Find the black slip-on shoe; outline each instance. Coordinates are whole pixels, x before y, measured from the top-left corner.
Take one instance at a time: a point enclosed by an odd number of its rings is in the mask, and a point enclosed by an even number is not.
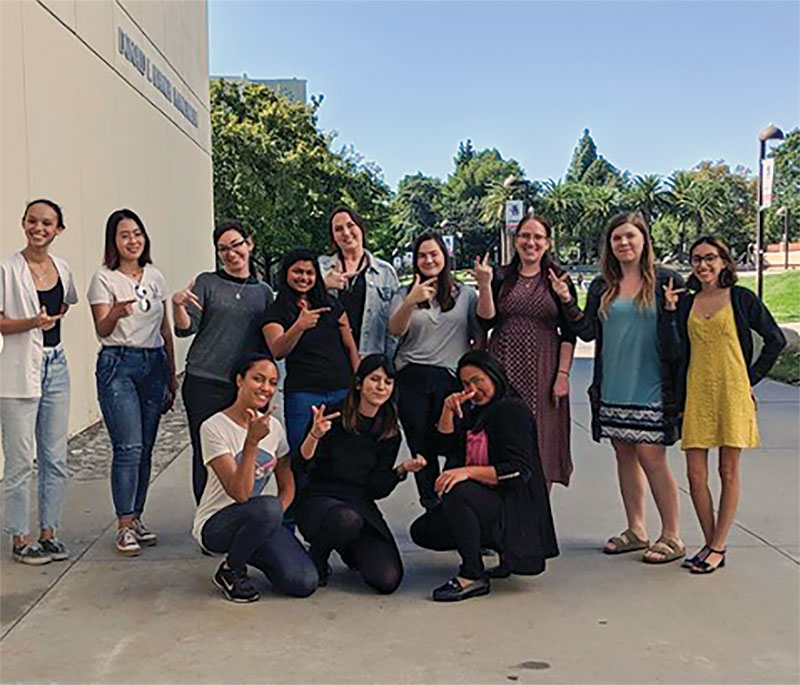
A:
[[[486,575],[491,579],[503,579],[507,578],[511,575],[511,571],[510,567],[501,561],[499,565],[491,567],[486,570]]]
[[[441,586],[435,589],[432,594],[433,601],[444,602],[453,602],[488,594],[490,591],[490,582],[488,578],[479,579],[472,582],[463,588],[455,576]]]

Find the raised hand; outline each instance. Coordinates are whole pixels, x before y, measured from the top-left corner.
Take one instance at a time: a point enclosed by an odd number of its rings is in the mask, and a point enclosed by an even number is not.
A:
[[[430,300],[436,295],[436,285],[437,277],[430,278],[422,282],[418,273],[414,278],[414,281],[410,290],[406,296],[406,300],[411,304],[417,305]]]
[[[451,415],[458,416],[459,418],[463,418],[462,404],[471,399],[475,396],[475,391],[471,390],[454,393],[448,396],[445,400],[443,407],[443,411],[445,410],[451,413]]]
[[[320,407],[312,406],[312,423],[310,431],[311,435],[318,441],[331,429],[333,420],[340,416],[341,412],[334,412],[328,415],[325,415],[326,404],[322,404]]]
[[[270,419],[272,412],[272,408],[268,408],[265,413],[261,414],[252,409],[246,408],[247,424],[247,439],[258,443],[270,433]]]
[[[679,294],[685,291],[685,288],[674,289],[674,279],[670,277],[668,285],[662,286],[664,291],[664,302],[665,310],[670,311],[675,311],[676,309],[679,298]]]
[[[44,305],[43,305],[35,318],[35,327],[40,328],[44,331],[48,331],[52,329],[64,314],[60,313],[52,316],[48,314]]]
[[[308,330],[316,326],[321,316],[325,313],[331,311],[331,307],[323,307],[315,309],[309,309],[307,303],[301,300],[300,305],[300,313],[295,323],[302,331]]]
[[[355,272],[343,272],[337,263],[324,279],[326,289],[344,290],[347,289],[350,279],[358,274]]]
[[[553,269],[548,269],[548,276],[553,290],[562,302],[566,304],[570,302],[572,298],[568,285],[569,274],[565,271],[561,276],[557,276]]]
[[[490,287],[493,276],[493,270],[489,262],[489,254],[487,251],[482,260],[479,255],[474,258],[474,268],[468,271],[475,279],[480,289],[481,288]]]
[[[183,307],[191,306],[202,312],[202,306],[198,297],[193,291],[196,280],[192,279],[185,289],[177,292],[173,295],[172,300],[175,305]]]

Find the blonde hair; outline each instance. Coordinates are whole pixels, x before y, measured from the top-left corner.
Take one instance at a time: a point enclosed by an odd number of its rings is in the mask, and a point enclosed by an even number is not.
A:
[[[636,227],[642,234],[644,238],[644,247],[639,262],[640,273],[643,281],[642,287],[633,300],[640,310],[650,309],[654,304],[656,279],[654,262],[655,258],[646,218],[639,212],[621,212],[612,217],[607,228],[600,263],[600,270],[607,286],[601,297],[600,311],[603,318],[607,320],[611,303],[618,297],[622,278],[622,269],[619,261],[613,253],[611,245],[611,238],[615,229],[624,224],[630,224]]]

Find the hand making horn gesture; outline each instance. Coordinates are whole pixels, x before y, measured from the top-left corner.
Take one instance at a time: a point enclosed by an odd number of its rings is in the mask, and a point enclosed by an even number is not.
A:
[[[665,310],[670,311],[675,311],[676,309],[679,298],[679,294],[685,291],[685,288],[674,289],[674,281],[673,277],[670,277],[668,285],[662,286],[664,291],[664,298]]]
[[[448,411],[453,415],[463,419],[462,405],[467,401],[471,399],[475,396],[475,390],[468,390],[454,393],[448,396],[445,400],[443,407],[443,409]]]
[[[324,280],[327,289],[343,290],[347,289],[350,280],[358,274],[355,272],[343,272],[340,266],[337,263],[330,272],[326,276]]]
[[[199,299],[193,291],[193,289],[196,280],[192,279],[184,290],[179,291],[174,294],[172,299],[174,305],[184,307],[184,308],[190,305],[200,311],[203,309]]]
[[[270,433],[270,418],[273,410],[269,407],[262,415],[250,408],[246,408],[247,423],[247,439],[258,443]]]
[[[424,281],[421,281],[419,274],[415,275],[413,284],[406,298],[410,304],[417,305],[430,300],[436,295],[436,285],[437,277],[433,277]]]
[[[561,276],[557,276],[554,270],[552,268],[548,270],[548,276],[553,290],[562,302],[566,304],[570,302],[572,298],[568,284],[569,274],[565,271]]]
[[[491,286],[493,274],[493,270],[489,262],[489,254],[487,251],[482,259],[477,255],[474,260],[474,267],[469,272],[475,279],[480,289]]]
[[[36,327],[40,328],[44,331],[48,331],[52,329],[58,321],[62,318],[63,314],[61,313],[52,316],[47,313],[46,307],[43,304],[35,319]]]
[[[305,300],[301,300],[299,305],[300,307],[300,312],[295,324],[303,331],[308,330],[316,326],[323,313],[331,311],[331,307],[323,307],[315,309],[310,309],[307,302]]]
[[[312,405],[311,409],[313,417],[310,433],[314,439],[319,440],[331,429],[333,420],[340,416],[340,412],[334,412],[326,416],[324,413],[327,405],[323,404],[318,407]]]

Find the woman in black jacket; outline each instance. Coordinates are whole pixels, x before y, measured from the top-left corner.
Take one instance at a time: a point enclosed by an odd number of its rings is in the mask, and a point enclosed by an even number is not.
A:
[[[437,428],[447,460],[445,471],[437,479],[435,488],[443,503],[416,520],[411,527],[411,537],[418,546],[439,551],[457,549],[462,559],[458,574],[433,592],[433,601],[456,601],[490,592],[490,577],[507,577],[510,573],[534,575],[544,572],[546,559],[558,556],[558,549],[546,484],[538,451],[535,423],[525,404],[512,389],[500,364],[483,351],[473,351],[461,356],[457,373],[465,389],[446,398]],[[501,564],[488,572],[484,569],[481,553],[482,546],[499,551]]]
[[[313,418],[311,427],[300,448],[300,454],[308,471],[308,483],[298,502],[297,518],[300,530],[310,547],[310,554],[318,569],[321,585],[327,584],[329,554],[335,549],[348,566],[360,572],[364,581],[379,592],[387,594],[395,591],[402,579],[403,567],[395,541],[375,501],[388,496],[408,473],[418,471],[425,466],[425,458],[419,457],[395,464],[401,441],[398,427],[395,397],[395,370],[390,360],[380,353],[366,356],[360,364],[341,412],[341,421],[333,422],[339,415],[339,411],[325,416],[325,405],[312,407]]]
[[[682,447],[686,452],[691,495],[705,539],[703,549],[683,563],[694,573],[711,573],[725,564],[725,541],[735,517],[740,492],[739,460],[742,449],[758,446],[759,437],[753,388],[773,365],[785,343],[785,338],[767,309],[754,293],[736,285],[735,267],[729,251],[723,242],[711,236],[696,239],[690,250],[693,273],[687,285],[695,292],[681,302],[678,308],[678,327],[682,350],[679,380],[679,398],[684,409]],[[708,451],[718,447],[721,491],[716,518],[708,481]],[[752,330],[763,338],[764,344],[757,360],[753,362]]]

